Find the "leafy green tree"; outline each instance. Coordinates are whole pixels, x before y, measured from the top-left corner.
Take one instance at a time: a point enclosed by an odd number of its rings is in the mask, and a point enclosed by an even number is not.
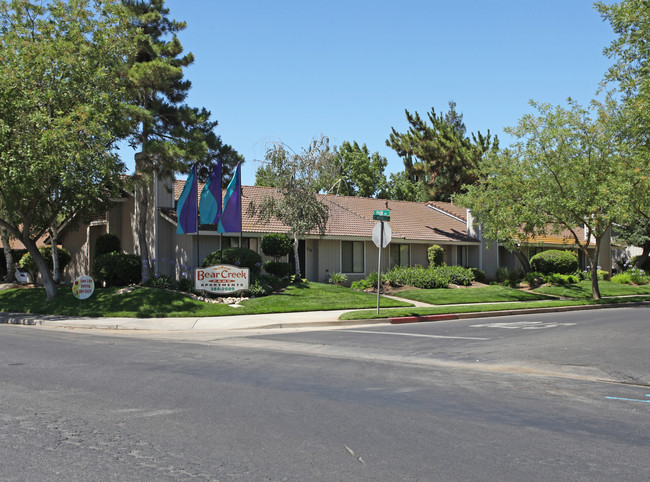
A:
[[[336,163],[333,182],[332,186],[324,186],[329,192],[342,195],[364,197],[375,197],[386,189],[386,178],[384,172],[387,165],[387,160],[377,152],[371,154],[365,144],[361,146],[355,141],[351,143],[346,141],[339,147],[335,149]]]
[[[390,174],[385,190],[378,195],[379,198],[405,201],[420,202],[427,202],[429,199],[426,193],[426,188],[423,181],[413,181],[406,171]]]
[[[625,144],[618,141],[618,106],[611,102],[593,105],[593,113],[570,100],[567,108],[533,103],[539,114],[523,116],[516,127],[506,130],[519,140],[510,148],[488,156],[480,163],[479,182],[470,186],[465,194],[455,196],[454,201],[471,209],[478,221],[482,223],[484,237],[500,241],[514,251],[532,236],[555,234],[568,230],[577,246],[590,262],[593,298],[600,298],[597,269],[601,245],[612,224],[628,220],[638,174],[627,165],[628,158]],[[586,231],[586,240],[577,229],[583,227]]]
[[[635,264],[635,268],[641,268],[649,257],[650,253],[650,220],[643,218],[638,218],[625,225],[617,226],[617,238],[624,241],[630,245],[639,247],[642,249],[642,253],[637,258]]]
[[[217,157],[222,158],[222,173],[227,181],[231,175],[235,165],[244,159],[230,146],[224,144],[214,132],[217,122],[210,119],[210,112],[203,108],[193,108],[184,103],[191,86],[190,81],[184,78],[184,69],[194,62],[192,53],[183,54],[183,48],[176,34],[186,28],[186,23],[169,19],[169,9],[164,7],[164,0],[122,0],[132,16],[132,22],[138,33],[136,39],[137,47],[129,58],[126,76],[133,104],[138,107],[137,126],[130,134],[129,141],[132,147],[141,151],[136,154],[136,174],[135,179],[138,189],[138,242],[143,268],[142,277],[145,282],[149,277],[151,269],[147,236],[147,220],[150,213],[149,201],[151,196],[150,187],[154,176],[165,178],[173,176],[175,172],[187,172],[194,162],[200,161],[199,177],[207,177],[212,164]]]
[[[622,133],[626,141],[631,147],[637,160],[636,168],[640,169],[643,177],[638,184],[638,204],[636,208],[638,215],[650,219],[650,48],[650,3],[646,0],[624,0],[611,4],[596,1],[595,6],[605,20],[609,21],[613,30],[618,36],[604,51],[605,55],[615,60],[605,75],[604,85],[617,87],[623,94],[624,106],[624,123]]]
[[[61,0],[33,3],[21,0],[0,1],[0,79],[0,214],[0,226],[25,245],[41,275],[49,300],[57,294],[57,288],[46,263],[35,243],[64,213],[73,211],[85,214],[107,208],[110,198],[116,193],[124,167],[114,151],[114,143],[128,128],[126,96],[121,79],[123,60],[131,47],[131,31],[118,1]]]
[[[323,236],[329,216],[329,211],[318,195],[321,184],[318,174],[324,171],[324,166],[331,166],[334,157],[327,138],[322,137],[311,142],[309,147],[298,153],[291,152],[283,145],[275,145],[268,150],[265,157],[268,164],[265,169],[274,174],[276,181],[277,195],[271,194],[265,196],[259,204],[251,203],[247,209],[250,215],[257,215],[266,222],[273,218],[280,220],[289,228],[288,234],[293,241],[296,275],[300,277],[301,271],[298,253],[299,240],[316,229]]]
[[[386,144],[393,149],[403,158],[406,171],[413,182],[422,181],[426,187],[426,195],[431,200],[448,201],[453,194],[461,192],[463,185],[473,184],[477,179],[477,165],[485,153],[498,147],[498,138],[492,138],[489,132],[485,137],[479,132],[475,137],[473,133],[471,139],[467,136],[462,114],[458,113],[454,102],[449,102],[449,112],[437,115],[433,107],[428,116],[429,123],[416,112],[412,114],[405,110],[409,128],[407,132],[399,134],[394,127]]]

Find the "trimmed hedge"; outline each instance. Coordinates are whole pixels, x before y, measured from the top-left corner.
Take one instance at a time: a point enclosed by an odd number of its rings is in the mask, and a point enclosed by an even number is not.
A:
[[[121,252],[121,244],[118,236],[114,234],[110,233],[106,233],[99,236],[95,243],[95,256],[99,256],[103,254],[115,252]]]
[[[287,255],[290,251],[292,247],[292,241],[286,234],[278,233],[270,233],[262,236],[260,246],[264,255],[273,257],[276,261],[281,257]]]
[[[287,277],[292,273],[292,269],[291,264],[286,262],[272,261],[268,261],[264,263],[264,270],[270,275],[274,276],[278,278],[283,278]]]
[[[549,251],[544,251],[532,257],[530,260],[531,271],[535,271],[540,272],[546,275],[551,274],[572,274],[576,272],[579,266],[577,257],[575,253],[569,251],[557,250],[547,250]]]
[[[458,266],[444,266],[425,268],[420,266],[412,267],[405,267],[395,266],[382,277],[392,284],[396,284],[426,289],[447,288],[450,284],[454,284],[467,286],[471,284],[474,279],[474,274],[471,269]]]
[[[431,266],[440,266],[444,264],[444,248],[438,245],[433,245],[428,248],[427,253],[428,261]]]
[[[262,260],[260,255],[254,251],[247,248],[237,248],[227,248],[215,251],[207,256],[203,262],[201,267],[207,267],[219,264],[228,264],[242,267],[246,267],[250,269],[252,275],[256,275],[260,273],[262,264]]]
[[[100,283],[105,282],[107,286],[127,286],[131,284],[136,284],[141,282],[142,262],[141,257],[137,255],[113,252],[96,256],[93,263],[92,274],[95,281]]]

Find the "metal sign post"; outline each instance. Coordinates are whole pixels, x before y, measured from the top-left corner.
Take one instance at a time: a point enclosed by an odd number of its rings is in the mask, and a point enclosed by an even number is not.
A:
[[[372,231],[372,240],[379,249],[378,261],[377,304],[377,314],[379,314],[380,304],[381,274],[381,256],[382,248],[385,248],[390,243],[392,235],[392,231],[389,225],[383,222],[387,221],[391,218],[387,215],[383,215],[384,212],[382,212],[383,219],[375,225]]]
[[[379,315],[380,309],[380,300],[381,278],[381,255],[383,243],[384,235],[384,222],[380,220],[380,242],[378,252],[379,250],[378,261],[378,274],[377,297],[377,315]]]

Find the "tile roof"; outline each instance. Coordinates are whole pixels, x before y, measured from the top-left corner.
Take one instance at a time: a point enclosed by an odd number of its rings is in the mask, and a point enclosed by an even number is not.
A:
[[[371,237],[372,229],[377,222],[373,218],[374,210],[390,210],[391,216],[390,224],[393,239],[417,240],[432,242],[451,242],[478,243],[477,239],[467,236],[466,231],[465,210],[447,203],[435,203],[437,207],[446,213],[435,210],[425,203],[330,195],[317,195],[329,209],[329,217],[325,235],[329,237]],[[272,219],[265,223],[256,216],[247,215],[247,209],[250,203],[260,204],[266,196],[279,196],[278,190],[272,188],[249,186],[242,186],[242,208],[243,212],[242,227],[244,232],[264,233],[289,231],[287,226],[277,219]],[[184,186],[184,180],[176,180],[174,186],[174,199],[178,200]],[[175,221],[175,210],[166,209],[164,213]],[[214,226],[205,226],[201,229],[214,229]],[[199,183],[198,193],[202,190],[203,184]]]

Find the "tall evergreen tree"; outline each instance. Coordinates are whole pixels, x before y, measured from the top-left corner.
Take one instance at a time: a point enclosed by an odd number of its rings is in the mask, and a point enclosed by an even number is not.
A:
[[[138,28],[137,48],[129,62],[127,76],[134,104],[141,108],[138,127],[130,136],[129,140],[132,147],[140,150],[136,155],[136,173],[135,180],[138,190],[138,243],[143,266],[143,279],[148,279],[151,269],[146,229],[150,208],[150,190],[154,176],[171,177],[177,172],[187,172],[191,164],[198,161],[203,164],[200,174],[207,175],[215,158],[222,157],[224,178],[229,178],[235,165],[244,159],[230,146],[224,145],[214,131],[218,121],[210,120],[210,112],[203,108],[190,107],[185,102],[192,83],[184,77],[183,69],[192,64],[195,59],[191,53],[183,54],[183,48],[176,34],[186,28],[186,23],[169,19],[169,9],[164,6],[164,0],[122,0],[133,16],[133,23]]]
[[[498,138],[492,138],[489,132],[485,137],[479,132],[476,136],[472,134],[471,139],[467,136],[462,114],[457,112],[455,102],[449,102],[449,112],[437,115],[433,107],[428,116],[429,123],[416,112],[412,114],[406,109],[406,117],[410,127],[406,133],[398,133],[394,127],[386,145],[395,150],[404,161],[406,171],[414,183],[421,182],[426,186],[426,195],[430,200],[449,201],[451,196],[462,191],[462,186],[477,182],[477,170],[478,162],[487,151],[498,148]]]

